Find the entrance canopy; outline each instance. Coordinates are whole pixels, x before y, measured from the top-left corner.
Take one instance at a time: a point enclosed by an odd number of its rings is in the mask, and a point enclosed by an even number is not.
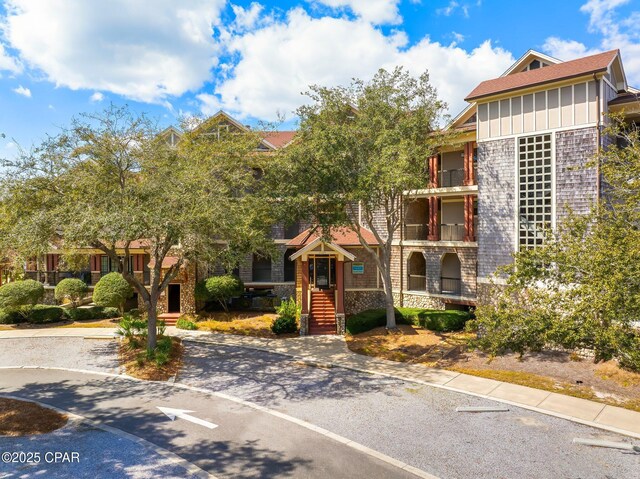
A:
[[[357,232],[347,228],[335,228],[331,230],[330,235],[323,235],[321,229],[317,228],[310,228],[301,233],[289,242],[286,246],[300,248],[297,252],[291,255],[289,259],[294,260],[301,256],[304,262],[309,255],[332,255],[337,256],[340,261],[348,260],[353,261],[355,256],[344,248],[350,246],[361,246]],[[379,244],[372,232],[360,226],[360,233],[368,245],[376,246]],[[330,241],[326,238],[330,236]]]

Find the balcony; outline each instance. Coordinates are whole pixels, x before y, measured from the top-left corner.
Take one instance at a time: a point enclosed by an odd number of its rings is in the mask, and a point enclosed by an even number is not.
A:
[[[459,296],[461,293],[461,278],[452,278],[443,276],[441,279],[441,294],[446,294]]]
[[[440,224],[440,241],[463,241],[465,234],[465,228],[464,224]]]
[[[439,187],[445,188],[446,187],[450,187],[463,186],[464,180],[464,169],[449,169],[439,171],[440,183]]]
[[[40,271],[40,281],[51,286],[55,286],[64,279],[69,278],[75,278],[80,279],[90,286],[91,282],[91,273],[88,271],[75,272],[67,271]],[[38,279],[38,271],[25,271],[25,278],[36,280]]]
[[[428,224],[404,224],[404,239],[411,241],[426,241],[428,238]]]
[[[408,274],[408,290],[411,291],[426,292],[426,276],[424,275]]]

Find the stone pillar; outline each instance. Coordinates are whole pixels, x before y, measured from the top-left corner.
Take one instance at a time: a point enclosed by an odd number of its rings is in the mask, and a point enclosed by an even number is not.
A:
[[[428,241],[439,241],[440,237],[440,228],[438,216],[439,216],[439,197],[429,197],[429,222]]]
[[[301,312],[302,315],[308,315],[309,309],[308,300],[309,278],[309,265],[308,261],[303,260],[301,264],[302,266],[302,280],[301,287],[302,285]]]
[[[475,233],[474,210],[474,195],[464,195],[464,210],[465,230],[465,234],[464,241],[469,242],[474,242],[476,233]]]

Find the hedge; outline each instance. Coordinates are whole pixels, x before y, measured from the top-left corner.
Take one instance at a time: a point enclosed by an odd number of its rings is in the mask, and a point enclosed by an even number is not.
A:
[[[93,294],[93,300],[96,305],[106,307],[113,307],[122,310],[125,301],[133,296],[134,291],[127,281],[123,277],[120,273],[112,272],[102,277],[95,286]]]
[[[453,310],[435,310],[415,308],[396,308],[396,324],[411,324],[431,330],[441,332],[462,330],[465,323],[469,318],[469,313],[465,311]],[[347,318],[346,325],[347,332],[351,334],[357,334],[368,331],[377,327],[382,327],[386,326],[386,309],[382,308],[367,310],[351,316]]]
[[[0,310],[0,324],[16,324],[21,323],[26,321],[26,319],[19,311],[15,310]]]
[[[63,320],[65,312],[64,309],[59,306],[36,304],[31,310],[28,317],[28,321],[31,323],[38,324],[57,322]]]
[[[65,278],[56,285],[54,292],[55,299],[60,302],[64,301],[65,299],[71,301],[73,306],[75,307],[76,303],[86,296],[88,289],[87,284],[81,280],[76,278]]]
[[[65,311],[68,318],[74,321],[95,320],[115,318],[120,316],[118,309],[111,307],[103,307],[96,306],[88,308],[82,308],[68,309]]]
[[[28,306],[36,304],[44,295],[44,287],[42,283],[34,280],[28,279],[29,280],[10,282],[0,287],[0,309],[11,310],[15,310],[24,306]]]

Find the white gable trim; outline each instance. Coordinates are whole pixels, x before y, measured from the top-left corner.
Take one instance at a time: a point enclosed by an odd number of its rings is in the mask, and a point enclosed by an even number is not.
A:
[[[328,254],[332,252],[337,253],[339,258],[338,259],[343,261],[345,257],[351,261],[355,261],[355,255],[354,255],[338,245],[334,243],[328,243],[324,241],[319,237],[295,253],[290,256],[290,260],[294,260],[301,256],[304,262],[307,255],[313,253],[324,253]],[[317,252],[313,251],[318,245],[322,245],[323,249],[328,248],[330,251]]]

